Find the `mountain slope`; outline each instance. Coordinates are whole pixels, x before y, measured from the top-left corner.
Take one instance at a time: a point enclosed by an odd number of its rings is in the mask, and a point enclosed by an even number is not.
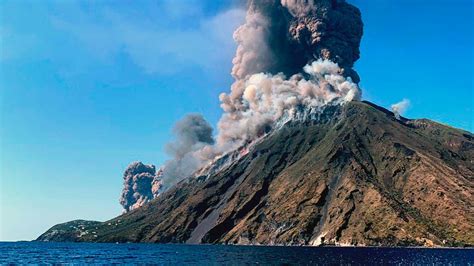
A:
[[[391,112],[367,102],[352,102],[342,106],[329,107],[316,119],[288,122],[280,129],[273,132],[251,147],[248,153],[221,170],[210,175],[183,181],[147,205],[106,222],[84,229],[95,233],[86,234],[79,232],[74,239],[61,237],[49,238],[51,229],[37,240],[120,242],[168,242],[309,245],[332,244],[369,245],[474,245],[474,146],[473,134],[425,120],[397,120]]]

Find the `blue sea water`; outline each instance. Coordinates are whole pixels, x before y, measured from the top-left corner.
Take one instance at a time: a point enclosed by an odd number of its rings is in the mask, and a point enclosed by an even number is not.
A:
[[[0,264],[18,263],[25,264],[60,264],[64,263],[85,264],[113,264],[118,263],[139,264],[222,265],[240,265],[244,264],[277,265],[349,264],[353,265],[368,264],[372,265],[377,264],[383,265],[392,264],[403,265],[408,264],[451,265],[474,265],[474,249],[436,249],[414,248],[362,248],[340,247],[285,247],[251,246],[199,245],[147,244],[68,243],[36,242],[0,242]]]

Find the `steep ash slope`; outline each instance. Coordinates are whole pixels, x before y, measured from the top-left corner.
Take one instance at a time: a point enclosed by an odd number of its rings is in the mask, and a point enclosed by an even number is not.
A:
[[[69,233],[63,233],[68,238],[49,238],[52,228],[37,240],[119,242],[163,242],[313,245],[325,244],[388,245],[474,245],[474,138],[473,134],[438,124],[428,120],[397,120],[391,112],[369,103],[351,102],[345,105],[328,107],[317,119],[289,122],[251,147],[247,154],[216,173],[182,182],[145,206],[85,230],[95,232],[87,234],[78,232],[72,240]]]

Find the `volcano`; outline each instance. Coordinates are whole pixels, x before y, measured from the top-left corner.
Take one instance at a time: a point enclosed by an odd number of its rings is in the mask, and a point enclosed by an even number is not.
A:
[[[39,237],[37,241],[200,243],[287,245],[421,246],[474,246],[474,137],[472,133],[450,127],[425,119],[412,120],[396,116],[392,112],[368,102],[353,101],[344,104],[328,105],[316,115],[289,120],[260,138],[252,144],[224,156],[214,162],[215,169],[203,175],[185,179],[147,204],[108,221],[100,222],[78,220],[54,226]]]

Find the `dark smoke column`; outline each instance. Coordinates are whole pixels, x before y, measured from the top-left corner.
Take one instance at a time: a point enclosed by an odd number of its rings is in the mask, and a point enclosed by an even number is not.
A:
[[[249,75],[261,72],[269,72],[273,74],[282,72],[288,76],[301,72],[303,66],[318,59],[330,59],[341,67],[344,76],[351,77],[354,82],[359,83],[359,76],[352,68],[355,61],[360,57],[359,46],[363,31],[363,25],[360,11],[355,7],[342,0],[250,0],[247,13],[246,24],[237,30],[234,36],[239,45],[234,62],[234,67],[232,73],[237,80],[244,78]]]
[[[163,165],[157,172],[154,165],[146,165],[140,162],[134,162],[129,165],[125,171],[123,176],[124,182],[120,203],[126,212],[140,207],[151,200],[159,196],[162,190],[166,189],[164,182],[169,186],[189,176],[201,167],[203,163],[213,156],[212,150],[208,151],[204,148],[209,147],[214,143],[211,126],[200,114],[189,114],[175,124],[173,131],[176,137],[175,141],[168,143],[166,147],[167,152],[173,157]]]
[[[120,203],[126,212],[137,208],[148,202],[159,194],[159,190],[161,186],[160,171],[157,175],[155,165],[146,165],[140,162],[132,162],[127,168],[124,173],[123,180],[124,178],[124,186],[120,200]]]

